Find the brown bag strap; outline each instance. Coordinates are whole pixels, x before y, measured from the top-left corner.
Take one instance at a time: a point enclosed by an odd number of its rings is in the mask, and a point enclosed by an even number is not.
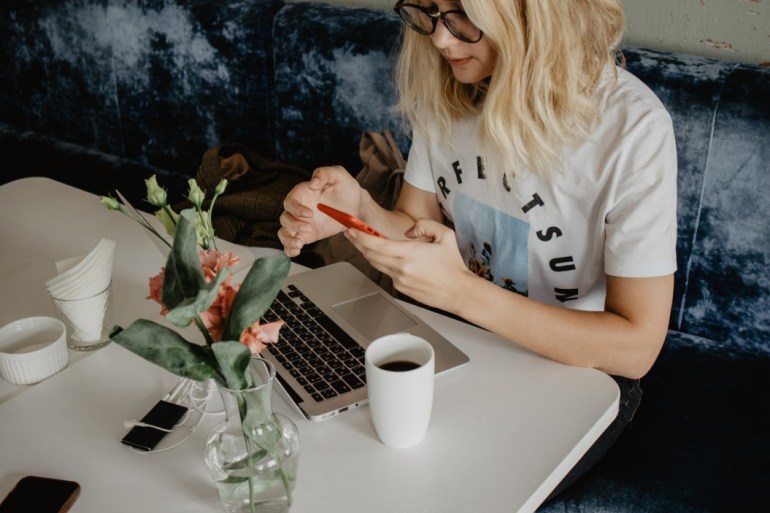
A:
[[[360,141],[359,152],[363,167],[356,177],[362,187],[368,191],[375,201],[382,206],[389,209],[394,205],[400,191],[403,181],[403,175],[406,163],[400,151],[390,130],[386,129],[381,133],[370,131],[364,133]]]
[[[375,169],[385,168],[391,171],[404,170],[406,163],[395,141],[394,137],[389,129],[385,129],[382,134],[371,131],[365,132],[361,139],[359,150],[360,157],[364,167],[364,172],[370,165],[376,165]]]

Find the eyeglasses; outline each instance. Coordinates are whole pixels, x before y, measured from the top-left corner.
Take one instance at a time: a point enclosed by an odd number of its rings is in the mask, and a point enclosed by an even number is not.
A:
[[[428,7],[403,2],[405,0],[401,0],[395,5],[394,9],[408,27],[423,35],[430,35],[435,32],[439,18],[453,36],[466,43],[476,43],[482,38],[483,32],[470,21],[464,10],[449,10],[441,13],[435,4]]]

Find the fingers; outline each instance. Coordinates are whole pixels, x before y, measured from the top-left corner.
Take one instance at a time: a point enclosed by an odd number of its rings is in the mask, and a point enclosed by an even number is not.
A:
[[[280,215],[281,228],[277,232],[278,237],[284,247],[284,251],[287,256],[292,257],[299,255],[304,245],[313,241],[312,236],[312,227],[307,222],[297,219],[286,211]]]
[[[417,220],[411,228],[405,232],[405,236],[411,239],[421,239],[428,242],[439,242],[447,233],[451,233],[452,230],[442,224],[430,219],[423,218]]]
[[[280,220],[283,226],[285,221],[292,221],[295,219],[308,219],[313,217],[313,210],[309,205],[313,203],[312,196],[308,190],[308,181],[296,186],[284,199],[283,205],[284,213],[289,213],[290,217],[285,219],[282,213]]]
[[[453,231],[442,224],[429,219],[420,219],[405,233],[409,240],[394,241],[377,237],[355,229],[349,229],[345,231],[345,235],[370,263],[380,270],[388,269],[388,274],[404,272],[406,263],[422,260],[429,262],[437,263],[440,259],[440,255],[448,251],[457,252],[456,240]]]
[[[324,166],[315,169],[311,178],[308,184],[309,189],[321,193],[323,192],[328,188],[338,183],[344,179],[350,177],[349,173],[341,166]]]
[[[343,177],[349,177],[349,174],[341,166],[319,167],[313,173],[310,180],[299,184],[292,189],[284,200],[284,209],[293,215],[298,218],[311,218],[314,214],[314,208],[322,194],[331,187],[340,182]]]
[[[312,224],[313,220],[313,209],[308,206],[316,202],[311,198],[318,195],[310,189],[309,182],[303,182],[294,187],[285,198],[283,204],[284,210],[278,218],[281,226],[278,232],[278,237],[284,247],[284,253],[290,257],[298,256],[303,246],[307,243],[312,242],[308,236],[313,230]]]
[[[304,244],[301,238],[292,236],[291,232],[282,227],[278,232],[278,236],[283,246],[284,253],[289,257],[295,257],[299,255]]]
[[[405,241],[393,241],[373,235],[368,234],[360,230],[354,228],[350,228],[344,231],[345,236],[369,262],[381,271],[385,271],[382,266],[387,262],[391,262],[402,257],[402,253],[409,250],[405,246]]]
[[[323,225],[324,219],[318,219],[315,213],[315,207],[324,192],[346,178],[352,179],[344,168],[337,166],[319,168],[315,170],[310,180],[297,185],[288,193],[283,202],[284,211],[279,218],[281,227],[278,231],[278,237],[284,247],[285,254],[290,257],[297,256],[305,245],[315,241],[320,237],[328,236],[329,228]]]

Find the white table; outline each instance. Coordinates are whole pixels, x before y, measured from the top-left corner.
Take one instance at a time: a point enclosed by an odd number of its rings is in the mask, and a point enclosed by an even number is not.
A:
[[[320,423],[306,422],[278,396],[274,406],[298,423],[302,444],[294,513],[317,512],[423,512],[450,513],[534,511],[617,415],[619,392],[613,380],[599,371],[565,366],[530,353],[493,334],[420,308],[409,306],[468,355],[471,363],[437,378],[433,416],[426,439],[413,449],[391,449],[378,442],[366,406]],[[222,511],[203,459],[205,434],[218,420],[207,417],[186,443],[169,452],[143,455],[121,444],[125,420],[140,417],[177,381],[175,377],[112,343],[90,354],[71,353],[70,365],[60,373],[34,386],[19,387],[0,381],[0,497],[5,495],[19,478],[31,474],[74,480],[82,485],[82,494],[72,509],[72,513],[169,512],[191,513]],[[115,322],[125,326],[139,317],[158,319],[158,305],[147,300],[147,279],[163,265],[163,258],[140,227],[119,214],[105,210],[93,195],[44,178],[28,178],[0,186],[0,288],[0,325],[25,316],[55,314],[43,284],[54,274],[53,262],[89,251],[104,236],[118,241],[113,279]],[[258,256],[271,252],[251,248]]]

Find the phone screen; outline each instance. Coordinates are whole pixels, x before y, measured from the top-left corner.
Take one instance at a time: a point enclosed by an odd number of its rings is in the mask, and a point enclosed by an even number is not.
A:
[[[80,487],[78,483],[71,481],[33,476],[28,476],[21,479],[0,504],[0,513],[64,513],[68,511],[79,495]]]

